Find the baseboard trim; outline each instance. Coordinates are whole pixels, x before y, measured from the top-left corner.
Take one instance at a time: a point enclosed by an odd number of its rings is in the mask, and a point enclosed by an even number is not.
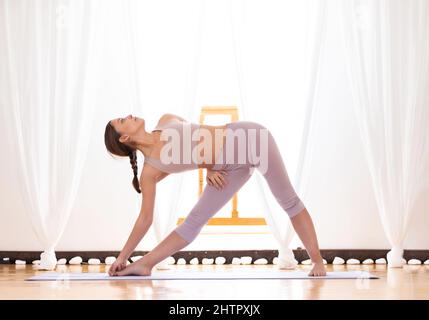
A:
[[[208,250],[206,251],[179,251],[172,256],[176,259],[184,258],[188,264],[192,258],[198,258],[200,262],[204,258],[215,258],[221,256],[226,259],[226,264],[230,264],[234,257],[251,256],[253,261],[260,258],[266,258],[270,265],[274,258],[278,256],[278,250]],[[354,258],[362,261],[369,258],[375,260],[379,258],[385,258],[389,249],[322,249],[321,253],[323,257],[328,263],[332,263],[333,259],[338,256],[346,260],[350,258]],[[73,257],[78,256],[82,257],[84,265],[91,258],[97,258],[104,262],[104,259],[109,256],[116,256],[120,253],[117,251],[56,251],[57,259],[64,258],[68,261]],[[41,251],[0,251],[0,264],[8,264],[15,263],[16,260],[24,260],[27,264],[31,264],[33,260],[39,260]],[[429,250],[404,250],[404,259],[408,260],[413,258],[421,260],[423,262],[429,258]],[[305,249],[293,249],[296,260],[300,262],[309,258]],[[148,251],[135,251],[132,256],[143,255]],[[10,258],[7,260],[4,258]]]

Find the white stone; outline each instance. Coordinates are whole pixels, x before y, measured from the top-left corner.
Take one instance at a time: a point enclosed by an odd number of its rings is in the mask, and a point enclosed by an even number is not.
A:
[[[339,257],[335,257],[332,263],[334,265],[341,265],[345,263],[345,260],[343,258]]]
[[[272,263],[273,265],[277,265],[279,260],[278,257],[274,257]]]
[[[163,260],[154,267],[158,270],[169,270],[172,268],[166,263],[166,259]]]
[[[26,265],[26,261],[22,260],[16,260],[15,263],[17,265]]]
[[[424,265],[429,265],[429,259],[427,259],[424,263]]]
[[[375,263],[379,265],[383,265],[387,264],[387,262],[385,258],[378,258],[380,259],[376,259]]]
[[[143,257],[140,255],[137,256],[134,256],[130,258],[132,262],[135,262],[141,258]]]
[[[210,265],[214,263],[214,259],[212,258],[203,258],[202,260],[202,264],[205,265]]]
[[[62,258],[57,261],[57,265],[65,265],[67,262],[68,261],[64,258]]]
[[[75,256],[77,257],[73,257],[71,260],[70,258],[69,264],[72,265],[79,265],[81,264],[83,260],[82,261],[82,257],[78,256]]]
[[[9,257],[5,257],[4,256],[3,261],[10,261],[10,258]]]
[[[96,258],[91,258],[88,260],[88,264],[91,265],[100,265],[101,263],[100,259]]]
[[[242,265],[250,265],[252,262],[252,257],[248,256],[245,256],[241,257],[240,261]]]
[[[263,258],[260,258],[254,261],[255,266],[256,265],[264,265],[268,264],[268,263],[267,259]]]
[[[116,260],[117,259],[113,256],[109,256],[105,258],[105,264],[108,265],[112,265]]]
[[[199,263],[199,262],[198,258],[194,257],[196,258],[191,259],[190,262],[191,265],[198,265]]]
[[[126,264],[127,266],[131,264],[132,263],[128,260],[127,259]]]
[[[418,259],[410,259],[408,262],[409,265],[419,265],[423,263]]]
[[[307,260],[303,260],[301,263],[301,264],[306,265],[312,265],[312,263],[311,259],[305,259]],[[323,264],[326,265],[327,263],[328,262],[324,259],[322,259]]]
[[[307,259],[305,260],[304,260],[300,263],[303,265],[312,265],[312,263],[311,259]],[[327,264],[327,260],[323,259],[322,260],[323,264],[325,265]]]
[[[236,265],[240,265],[241,263],[241,259],[237,257],[233,257],[231,264]]]
[[[186,260],[183,258],[179,258],[177,261],[177,265],[186,265]]]
[[[225,264],[226,260],[226,258],[222,257],[216,257],[215,262],[216,265],[221,265]]]
[[[374,264],[374,260],[369,258],[367,259],[365,259],[362,263],[362,264],[367,265]]]
[[[174,265],[175,263],[176,262],[174,257],[170,256],[167,258],[166,259],[166,263],[169,265]]]
[[[32,261],[33,266],[34,265],[36,265],[40,264],[40,260],[36,260]]]
[[[360,261],[357,259],[351,258],[347,260],[346,263],[346,264],[351,265],[356,265],[360,264]]]

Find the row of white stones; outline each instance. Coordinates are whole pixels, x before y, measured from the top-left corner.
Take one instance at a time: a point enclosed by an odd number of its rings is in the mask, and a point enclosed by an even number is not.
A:
[[[356,265],[361,264],[368,265],[372,264],[383,265],[387,264],[386,258],[380,258],[375,260],[371,259],[366,259],[361,262],[360,260],[352,258],[348,259],[347,261],[340,257],[335,257],[332,263],[334,265],[340,265],[344,264],[351,265]],[[248,256],[241,257],[233,257],[231,264],[236,265],[247,265],[252,264],[252,257]],[[214,263],[218,265],[225,264],[226,260],[224,257],[219,257],[215,258],[203,258],[200,264],[206,265],[210,265]],[[416,265],[429,265],[429,259],[423,262],[418,259],[411,259],[407,261],[403,259],[403,264]],[[165,262],[170,265],[174,264],[181,265],[187,265],[185,258],[179,258],[176,263],[174,257],[168,257]],[[76,256],[69,260],[69,265],[80,265],[83,261],[82,257]],[[264,265],[268,264],[268,260],[264,258],[261,258],[253,261],[253,264],[258,265]],[[100,259],[95,258],[91,258],[87,261],[89,265],[100,265],[101,263]],[[111,256],[105,258],[104,264],[110,265],[115,262],[116,258]],[[194,265],[198,265],[200,260],[196,257],[190,260],[189,264]],[[63,265],[67,264],[66,258],[62,258],[57,261],[57,265]],[[312,263],[310,259],[308,259],[301,262],[302,265],[311,265]],[[25,265],[26,261],[16,259],[15,264],[20,265]],[[134,256],[129,259],[134,262],[141,258],[143,256]],[[277,256],[273,260],[273,264],[277,266],[278,260]],[[40,264],[40,260],[35,260],[31,263],[35,265]],[[327,262],[324,258],[322,263],[327,264]],[[3,261],[8,261],[8,259],[4,257]],[[131,262],[127,261],[127,265]]]

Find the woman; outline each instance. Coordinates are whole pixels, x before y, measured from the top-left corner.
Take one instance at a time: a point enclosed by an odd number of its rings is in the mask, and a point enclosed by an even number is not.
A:
[[[313,264],[309,276],[325,276],[326,272],[319,249],[316,235],[312,220],[304,205],[295,192],[290,182],[278,148],[272,135],[265,127],[255,122],[239,121],[220,126],[201,125],[189,122],[178,116],[166,113],[160,119],[155,129],[150,132],[146,132],[144,119],[131,116],[114,119],[108,122],[105,133],[105,144],[108,151],[117,156],[129,157],[134,175],[132,183],[137,192],[142,193],[142,203],[141,210],[130,236],[116,261],[109,269],[109,275],[150,275],[152,269],[156,264],[185,247],[196,238],[201,229],[214,214],[223,207],[250,177],[255,167],[261,171],[277,201],[289,216],[295,230],[302,241]],[[126,262],[151,225],[156,191],[156,184],[170,174],[198,168],[207,168],[207,186],[194,207],[185,220],[151,251],[127,267]],[[171,135],[182,141],[181,146],[187,145],[190,149],[172,152],[180,155],[173,161],[165,161],[168,155],[167,148],[172,146],[173,139],[167,140],[164,135],[170,131]],[[265,166],[260,162],[256,165],[249,153],[236,162],[234,157],[241,158],[243,146],[248,146],[251,151],[259,150],[260,156],[265,149]],[[234,143],[233,148],[227,141],[235,138],[239,131],[245,135],[248,143]],[[144,154],[144,167],[138,180],[137,150]],[[258,131],[259,135],[250,134],[251,130]]]

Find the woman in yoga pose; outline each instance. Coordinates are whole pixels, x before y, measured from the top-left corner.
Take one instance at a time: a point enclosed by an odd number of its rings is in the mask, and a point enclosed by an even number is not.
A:
[[[319,249],[317,238],[311,217],[302,202],[293,189],[275,140],[267,128],[258,123],[249,121],[237,121],[222,126],[198,125],[173,114],[165,114],[160,119],[155,129],[150,132],[146,132],[144,119],[129,115],[124,118],[117,118],[108,122],[105,132],[105,144],[108,151],[113,155],[129,157],[134,175],[132,183],[137,192],[142,193],[142,204],[139,216],[127,241],[116,261],[109,269],[109,275],[150,275],[152,269],[156,264],[185,247],[194,240],[202,228],[214,214],[222,208],[252,175],[254,168],[258,169],[266,180],[273,195],[288,215],[294,228],[304,245],[313,264],[309,276],[325,276],[326,272]],[[127,267],[126,262],[151,225],[156,191],[156,184],[170,174],[198,168],[207,168],[207,185],[199,199],[182,224],[178,225],[170,234],[151,251]],[[137,150],[144,154],[144,165],[139,180],[137,164]],[[256,157],[242,151],[247,145],[251,151],[259,151],[259,164],[255,162]],[[231,140],[239,136],[239,130],[245,139],[240,143],[230,144]],[[178,151],[174,149],[174,138],[179,138],[177,143],[183,149]],[[167,160],[169,147],[173,154],[174,161]],[[165,139],[166,134],[171,133],[172,140]],[[259,134],[250,134],[252,130]],[[189,147],[186,151],[184,145]]]

